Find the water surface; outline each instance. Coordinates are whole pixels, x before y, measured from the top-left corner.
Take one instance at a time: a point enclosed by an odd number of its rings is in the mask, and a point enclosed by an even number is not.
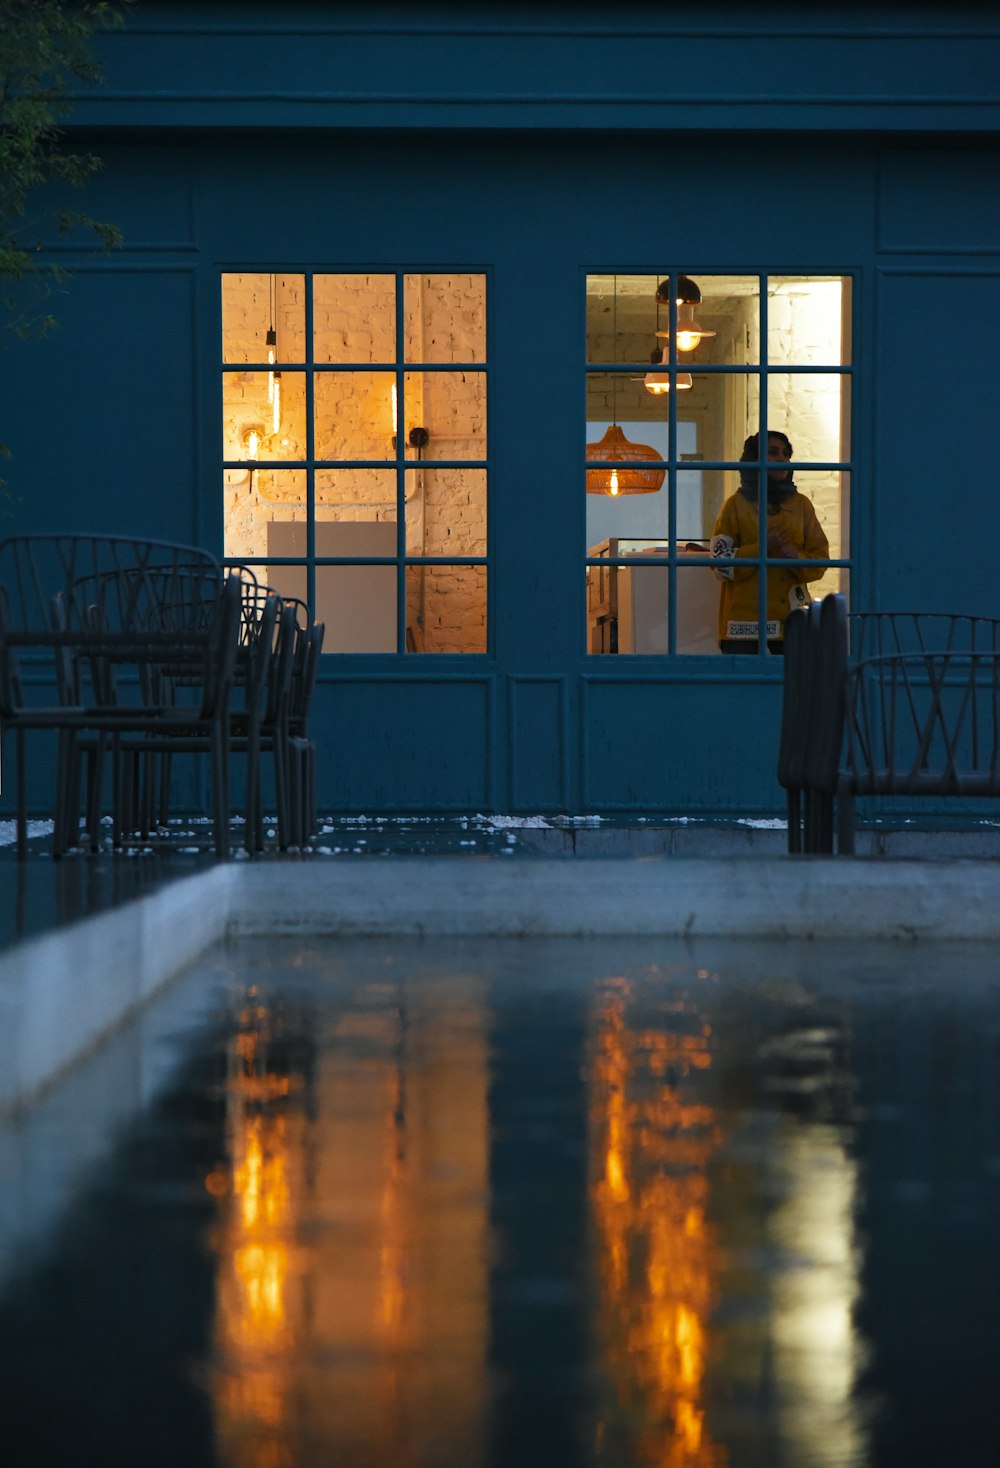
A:
[[[843,1468],[853,1465],[997,1465],[1000,1445],[995,1338],[1000,1320],[1000,1069],[1000,956],[984,945],[687,944],[670,940],[367,941],[329,943],[252,942],[219,951],[28,1113],[0,1129],[0,1417],[5,1467],[292,1468],[346,1464],[358,1468]]]

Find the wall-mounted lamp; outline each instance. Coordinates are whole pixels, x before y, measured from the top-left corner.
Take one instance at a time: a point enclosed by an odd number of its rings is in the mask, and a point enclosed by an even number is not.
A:
[[[249,474],[249,487],[252,492],[254,488],[254,471],[252,463],[259,460],[262,442],[265,435],[264,426],[258,423],[246,424],[240,433],[241,440],[245,450],[245,456],[251,463]]]
[[[246,457],[251,460],[258,460],[260,456],[260,449],[264,434],[264,425],[254,423],[246,425],[241,432],[241,440],[246,451]]]

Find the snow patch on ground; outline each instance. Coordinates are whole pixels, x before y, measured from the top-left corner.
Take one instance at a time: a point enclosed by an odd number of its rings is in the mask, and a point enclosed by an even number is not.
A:
[[[519,816],[485,815],[477,813],[473,816],[469,817],[469,821],[477,824],[488,830],[502,830],[536,828],[548,828],[550,824],[548,820],[540,816]]]
[[[51,835],[54,829],[53,822],[49,820],[33,821],[29,820],[26,825],[28,838]],[[16,821],[0,821],[0,846],[14,845],[17,838]]]

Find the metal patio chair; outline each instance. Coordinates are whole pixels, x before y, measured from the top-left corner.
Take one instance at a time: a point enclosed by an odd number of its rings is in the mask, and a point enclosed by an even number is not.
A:
[[[778,776],[789,798],[789,851],[852,853],[855,840],[855,798],[866,796],[974,797],[1000,795],[1000,714],[997,707],[1000,678],[1000,619],[936,612],[848,612],[843,598],[835,593],[806,611],[790,613],[786,623],[786,654]]]
[[[860,797],[980,798],[1000,796],[1000,620],[964,616],[897,614],[899,624],[866,629],[868,647],[921,641],[922,649],[875,654],[852,663],[845,677],[845,748],[838,773],[837,794],[838,849],[848,855],[855,850],[855,800]]]
[[[38,729],[57,733],[56,779],[52,802],[57,856],[75,843],[80,742],[90,743],[92,766],[88,786],[88,824],[94,826],[105,748],[115,753],[116,820],[121,821],[121,762],[117,757],[123,736],[157,730],[161,738],[169,728],[173,746],[194,728],[204,735],[213,756],[213,809],[217,852],[226,849],[228,818],[228,751],[218,744],[225,727],[239,621],[239,583],[223,579],[218,561],[200,548],[130,537],[82,535],[11,536],[0,542],[0,718],[17,740],[17,855],[26,856],[26,735]],[[190,690],[178,704],[177,690],[183,684]]]

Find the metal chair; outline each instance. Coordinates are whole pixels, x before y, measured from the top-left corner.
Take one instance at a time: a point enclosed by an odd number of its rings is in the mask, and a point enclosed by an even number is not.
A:
[[[80,757],[86,751],[92,760],[87,786],[88,825],[93,839],[100,806],[101,780],[106,754],[111,756],[115,779],[113,822],[116,833],[126,825],[122,752],[130,741],[155,738],[158,746],[169,740],[171,751],[196,747],[211,754],[214,833],[217,855],[227,852],[229,816],[227,720],[239,625],[240,589],[236,577],[223,582],[209,557],[194,571],[189,560],[176,578],[160,573],[147,582],[142,597],[132,597],[124,587],[135,568],[78,575],[79,566],[63,564],[64,586],[52,593],[39,626],[45,585],[38,556],[21,542],[13,553],[9,542],[0,545],[0,567],[28,568],[33,574],[4,583],[0,606],[0,715],[18,736],[18,855],[26,856],[25,733],[37,729],[55,730],[59,740],[54,799],[55,830],[53,848],[58,857],[76,842]],[[23,660],[30,659],[32,680],[49,694],[36,704],[24,698]],[[10,584],[16,588],[15,611],[11,605]]]

